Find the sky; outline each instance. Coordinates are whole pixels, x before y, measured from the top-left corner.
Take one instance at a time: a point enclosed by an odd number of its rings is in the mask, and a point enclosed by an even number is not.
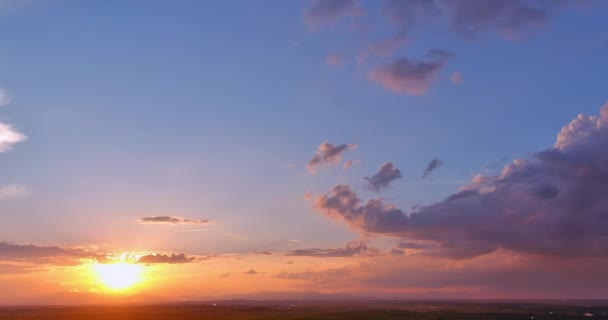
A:
[[[608,97],[603,79],[608,72],[608,6],[604,1],[460,0],[166,1],[0,0],[0,304],[49,304],[130,301],[170,301],[238,298],[325,298],[329,297],[513,299],[596,299],[608,297],[608,198]],[[125,288],[112,288],[101,270],[119,262],[136,267],[137,281]]]

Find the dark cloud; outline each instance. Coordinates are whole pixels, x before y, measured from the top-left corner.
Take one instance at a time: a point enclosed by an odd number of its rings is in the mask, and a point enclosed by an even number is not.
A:
[[[316,0],[311,2],[304,14],[306,22],[310,25],[316,25],[336,22],[340,18],[346,16],[355,16],[363,14],[363,10],[359,5],[357,0]]]
[[[392,162],[386,162],[380,167],[378,172],[371,177],[364,177],[364,180],[366,180],[366,184],[369,189],[377,192],[388,187],[390,183],[394,181],[402,178],[400,170],[394,166]]]
[[[18,261],[36,264],[63,265],[77,265],[82,263],[81,259],[101,261],[106,261],[107,257],[105,253],[92,252],[81,248],[64,248],[56,246],[49,246],[25,245],[13,244],[5,242],[0,242],[0,261]]]
[[[400,58],[391,63],[377,67],[369,73],[369,79],[382,85],[387,89],[399,94],[421,95],[427,92],[435,80],[438,73],[444,66],[453,54],[447,51],[439,49],[428,51],[424,60],[418,60],[407,58]]]
[[[265,250],[261,251],[255,251],[254,254],[267,255],[271,255],[273,254],[272,251],[268,250]]]
[[[218,278],[226,278],[230,276],[230,273],[225,273],[221,274],[218,274]]]
[[[174,216],[156,216],[154,217],[144,217],[138,220],[141,224],[200,224],[204,225],[213,223],[212,221],[204,219],[191,219]]]
[[[285,255],[290,256],[296,256],[319,257],[350,257],[354,256],[376,254],[380,251],[377,249],[368,247],[365,241],[352,241],[348,242],[344,248],[321,249],[317,248],[299,249],[290,251]]]
[[[258,272],[252,268],[252,269],[249,270],[243,273],[251,275],[256,275],[260,273],[261,272]]]
[[[608,126],[608,104],[601,109],[601,116],[580,115],[561,130],[554,147],[535,154],[532,159],[519,159],[506,166],[499,176],[477,176],[460,191],[441,201],[406,212],[392,205],[385,204],[382,199],[361,200],[349,186],[339,185],[326,194],[316,199],[315,207],[330,217],[344,221],[353,227],[367,233],[388,235],[409,240],[429,241],[435,244],[427,253],[459,258],[483,255],[500,249],[551,256],[608,256],[608,237],[605,232],[608,228]]]
[[[422,176],[424,178],[425,178],[435,170],[442,166],[443,164],[444,163],[440,160],[436,158],[433,158],[428,164]]]
[[[331,165],[338,164],[341,160],[343,155],[346,151],[351,150],[356,148],[356,144],[343,144],[336,146],[332,144],[325,140],[318,148],[316,153],[307,165],[307,168],[311,173],[315,172],[317,167],[324,165]]]
[[[10,259],[33,258],[53,257],[60,256],[76,256],[80,254],[80,251],[70,250],[66,249],[55,246],[46,246],[26,245],[22,245],[12,244],[4,242],[0,242],[0,259]]]
[[[189,257],[182,253],[180,254],[175,254],[148,254],[142,256],[137,259],[137,263],[148,264],[178,264],[196,262],[200,260],[195,257]]]

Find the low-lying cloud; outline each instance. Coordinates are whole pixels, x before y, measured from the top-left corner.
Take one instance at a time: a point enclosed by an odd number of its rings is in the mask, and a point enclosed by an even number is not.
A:
[[[167,224],[171,225],[184,224],[191,224],[204,225],[211,224],[212,221],[204,219],[192,219],[175,216],[156,216],[154,217],[144,217],[139,219],[138,222],[142,224]]]
[[[348,242],[344,248],[340,248],[322,249],[316,248],[298,249],[290,251],[285,254],[288,256],[313,257],[349,257],[363,255],[370,255],[379,253],[379,250],[376,248],[368,247],[367,243],[363,239],[358,241],[354,241]]]

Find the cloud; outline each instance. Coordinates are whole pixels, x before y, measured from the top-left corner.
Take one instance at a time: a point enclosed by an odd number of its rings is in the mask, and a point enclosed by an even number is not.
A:
[[[385,2],[382,12],[385,18],[392,24],[398,27],[401,34],[410,33],[414,27],[416,28],[434,21],[440,15],[440,9],[437,5],[436,1],[432,0],[410,0],[406,1],[396,0],[390,0]]]
[[[11,259],[34,258],[50,257],[61,256],[72,256],[80,254],[76,251],[66,249],[55,246],[45,246],[27,245],[23,245],[13,244],[5,242],[0,242],[0,259]]]
[[[406,38],[404,34],[400,33],[387,40],[381,40],[370,44],[369,47],[370,51],[377,55],[385,57],[392,55],[397,49],[405,44]]]
[[[511,38],[531,27],[543,25],[554,11],[561,1],[510,0],[500,1],[495,3],[482,0],[476,0],[454,1],[444,0],[437,2],[445,12],[450,21],[451,29],[456,32],[467,35],[473,35],[488,30],[495,30],[504,37]]]
[[[363,255],[367,255],[376,254],[380,251],[375,248],[371,248],[367,246],[366,241],[362,240],[354,241],[348,242],[344,248],[321,249],[317,248],[299,249],[293,250],[288,252],[285,256],[295,256],[318,257],[349,257]]]
[[[182,224],[195,224],[204,225],[211,224],[212,221],[204,219],[191,219],[174,216],[156,216],[154,217],[144,217],[138,220],[139,223],[144,224],[167,224],[171,225]]]
[[[464,79],[460,72],[456,72],[458,71],[455,72],[454,71],[450,77],[450,81],[451,80],[453,84],[458,85],[459,85],[464,83]]]
[[[401,33],[410,33],[415,29],[419,29],[434,23],[446,23],[449,27],[450,31],[467,36],[473,36],[483,32],[494,31],[506,38],[512,38],[531,28],[540,26],[546,23],[560,5],[573,1],[507,0],[496,2],[481,0],[464,0],[460,1],[444,0],[411,0],[407,1],[394,0],[386,2],[383,11],[385,18],[393,25],[397,26]]]
[[[252,269],[249,270],[243,273],[251,275],[256,275],[260,273],[261,272],[258,272],[252,268]]]
[[[10,95],[5,89],[1,88],[0,89],[0,107],[4,106],[10,103],[11,102],[11,98]]]
[[[382,85],[387,89],[395,93],[400,94],[421,95],[427,92],[434,82],[439,71],[443,68],[447,61],[453,54],[447,51],[439,49],[429,51],[426,55],[425,60],[418,60],[406,58],[400,58],[391,63],[377,67],[368,74],[369,79]]]
[[[427,166],[422,176],[424,178],[425,178],[434,171],[443,165],[443,162],[440,160],[436,158],[435,158],[431,160]]]
[[[36,264],[42,264],[63,266],[70,265],[78,265],[82,263],[81,259],[90,260],[105,260],[106,255],[102,253],[97,253],[88,251],[81,248],[64,248],[56,246],[19,245],[0,241],[0,261],[15,261]]]
[[[342,56],[338,54],[331,54],[326,58],[326,62],[328,65],[337,66],[341,66],[345,64],[346,63],[346,59]]]
[[[352,17],[364,14],[363,10],[359,5],[357,0],[315,0],[310,3],[304,14],[305,19],[308,24],[312,26],[317,25],[334,23],[341,17],[349,16]]]
[[[27,140],[27,137],[21,133],[17,131],[10,125],[4,123],[0,123],[0,152],[4,152],[8,151],[12,149],[13,145]]]
[[[402,177],[400,170],[395,167],[392,162],[386,162],[380,167],[378,172],[371,177],[363,177],[367,182],[367,187],[371,190],[377,192],[388,187],[390,183],[398,179],[401,179]]]
[[[291,272],[283,271],[273,276],[275,278],[289,280],[296,280],[312,282],[316,284],[331,283],[335,283],[335,280],[349,278],[357,267],[356,265],[346,265],[342,267],[328,268],[314,268],[310,267],[303,271],[297,272]]]
[[[608,257],[608,238],[605,233],[608,227],[608,126],[608,103],[602,108],[599,116],[580,115],[560,131],[554,147],[534,154],[533,159],[518,159],[504,167],[501,174],[496,176],[477,176],[460,190],[441,201],[406,212],[379,199],[362,201],[349,186],[339,185],[315,200],[315,208],[333,219],[344,221],[350,226],[365,233],[391,236],[410,241],[427,241],[435,244],[426,254],[463,258],[487,254],[501,249],[530,254],[567,257],[581,256],[588,257]]]
[[[230,276],[230,273],[221,273],[223,274],[218,274],[218,278],[226,278]]]
[[[196,262],[199,260],[195,257],[189,257],[182,253],[178,254],[170,253],[172,254],[147,254],[142,256],[137,259],[137,263],[150,264],[180,264],[187,263]]]
[[[346,151],[355,149],[357,146],[354,144],[343,144],[335,146],[327,141],[324,141],[318,148],[316,153],[306,166],[310,173],[316,173],[316,168],[323,165],[328,166],[338,164],[341,160],[343,155]]]
[[[270,251],[268,250],[264,250],[262,251],[257,251],[253,252],[254,254],[265,255],[270,255],[274,254]]]
[[[5,200],[7,200],[19,198],[29,195],[30,193],[26,186],[13,184],[12,185],[0,186],[0,201]]]

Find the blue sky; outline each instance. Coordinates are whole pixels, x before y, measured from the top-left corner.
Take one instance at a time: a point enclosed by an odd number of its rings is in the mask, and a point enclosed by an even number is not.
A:
[[[338,183],[350,185],[366,198],[381,197],[404,209],[440,201],[470,181],[475,174],[496,175],[508,162],[551,147],[559,130],[580,113],[596,114],[607,98],[604,78],[608,71],[608,7],[603,2],[559,6],[543,24],[523,29],[511,40],[490,26],[471,36],[452,32],[445,21],[412,32],[405,44],[387,57],[372,56],[360,67],[355,58],[373,42],[391,37],[397,28],[383,18],[381,2],[360,3],[366,14],[353,17],[336,15],[330,23],[308,24],[304,15],[315,2],[283,1],[44,1],[29,3],[8,0],[0,4],[0,86],[10,94],[12,102],[0,109],[0,122],[10,124],[29,138],[0,156],[0,185],[17,185],[27,189],[26,195],[0,201],[0,241],[60,245],[106,243],[126,249],[168,250],[201,254],[293,249],[296,245],[307,247],[339,247],[361,235],[319,214],[303,194],[321,195]],[[453,53],[423,94],[395,93],[369,79],[371,69],[400,57],[422,59],[429,49],[439,48]],[[340,166],[323,167],[314,175],[306,170],[306,165],[322,142],[358,145],[343,158],[357,163],[346,171]],[[404,176],[377,196],[365,188],[363,176],[372,176],[388,160],[397,166]],[[183,232],[197,227],[183,226],[173,227],[141,225],[136,220],[144,216],[176,216],[211,220],[215,223],[197,231]],[[421,175],[433,157],[445,163],[424,180]],[[329,65],[325,59],[335,54],[346,62],[342,65]],[[464,79],[461,84],[451,83],[450,76],[457,71]]]

